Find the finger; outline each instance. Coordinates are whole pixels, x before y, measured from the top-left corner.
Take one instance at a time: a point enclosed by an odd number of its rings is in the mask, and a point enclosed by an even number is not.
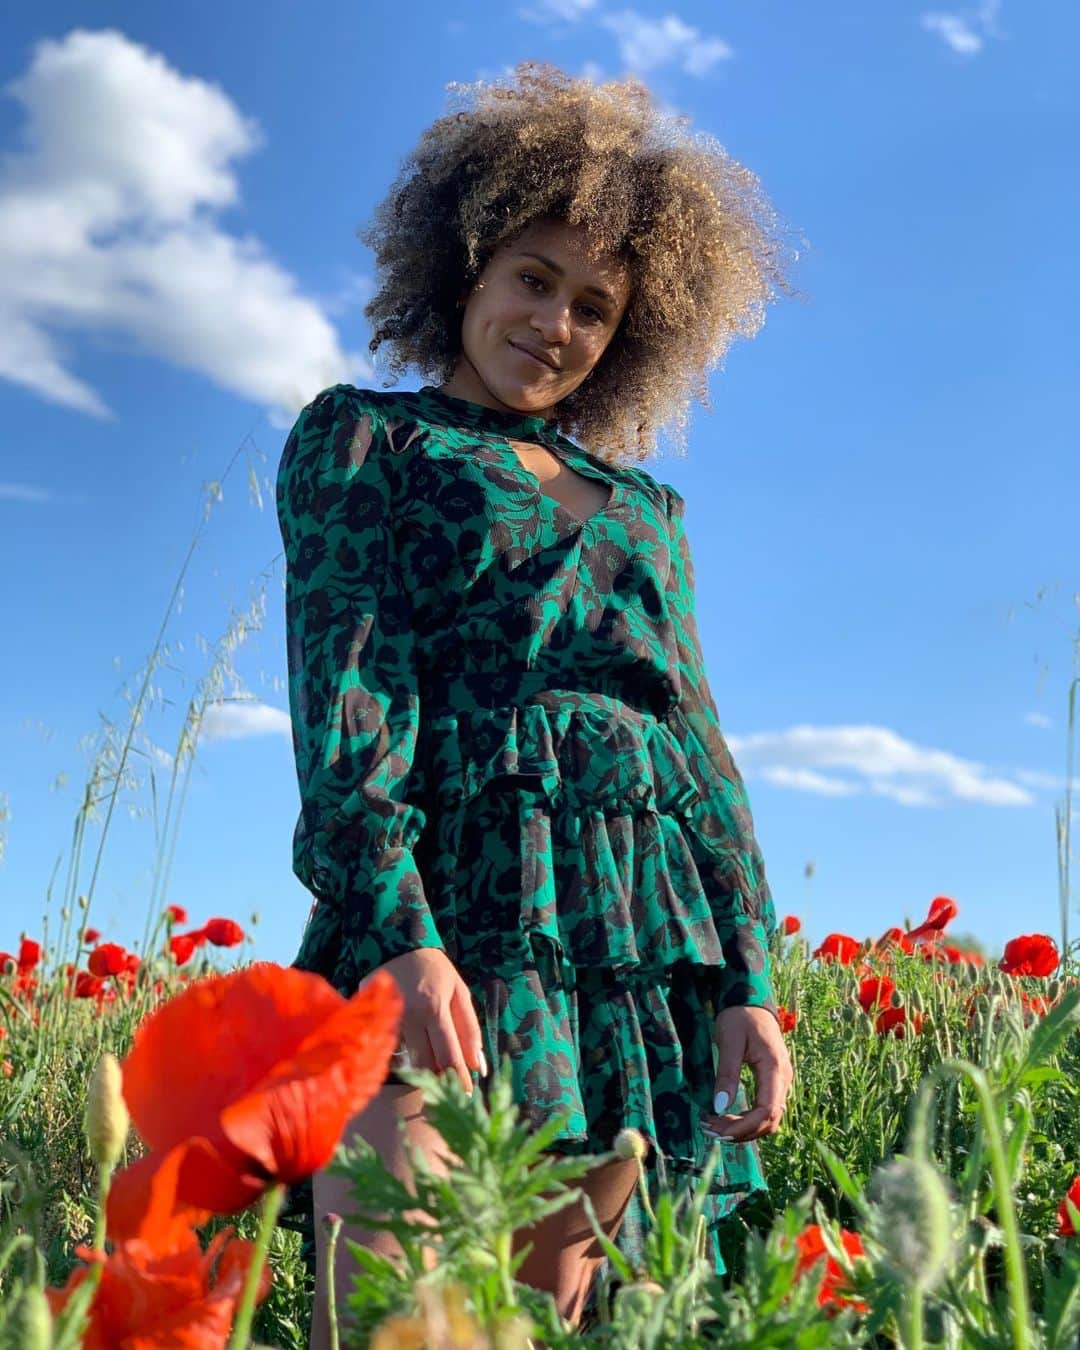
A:
[[[451,1003],[451,1011],[460,1044],[469,1067],[477,1070],[483,1078],[487,1076],[487,1068],[484,1057],[482,1032],[470,991],[465,982],[461,981],[456,987]]]
[[[752,1066],[755,1078],[755,1096],[752,1106],[741,1111],[735,1110],[703,1117],[702,1125],[739,1142],[776,1132],[783,1114],[789,1084],[779,1065],[770,1064]],[[738,1097],[733,1107],[739,1103]]]
[[[746,1028],[737,1023],[729,1023],[722,1031],[717,1025],[716,1038],[718,1052],[715,1079],[714,1112],[719,1115],[729,1112],[739,1090],[741,1074],[747,1048]]]
[[[466,1092],[471,1094],[474,1086],[468,1069],[465,1063],[454,1021],[447,1009],[434,1021],[428,1024],[427,1035],[438,1066],[437,1072],[452,1071],[457,1074]]]
[[[425,1069],[438,1072],[438,1065],[434,1057],[427,1035],[426,1025],[422,1021],[417,1026],[402,1024],[400,1046],[406,1050],[408,1067],[418,1069]],[[391,1061],[392,1066],[399,1061]]]
[[[779,1124],[763,1106],[748,1111],[742,1115],[724,1117],[715,1122],[715,1128],[710,1128],[710,1123],[703,1121],[701,1128],[707,1138],[720,1138],[742,1143],[749,1142],[775,1132]]]

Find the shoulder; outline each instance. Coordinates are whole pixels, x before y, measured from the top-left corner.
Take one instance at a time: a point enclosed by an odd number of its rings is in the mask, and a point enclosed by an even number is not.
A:
[[[299,460],[318,461],[322,468],[359,469],[375,445],[386,441],[390,450],[397,450],[410,437],[398,435],[406,423],[415,422],[415,411],[407,393],[379,391],[339,382],[324,389],[300,410],[288,436],[282,455],[282,468]]]
[[[624,484],[645,494],[651,501],[656,509],[672,519],[681,517],[685,501],[671,484],[659,480],[643,468],[629,465],[620,465],[617,469]]]

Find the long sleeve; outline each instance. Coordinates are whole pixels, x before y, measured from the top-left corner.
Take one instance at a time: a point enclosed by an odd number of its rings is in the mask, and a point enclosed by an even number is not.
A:
[[[684,749],[693,774],[702,787],[707,808],[700,819],[724,857],[723,871],[733,903],[715,916],[725,959],[719,1008],[735,1006],[763,1006],[778,1016],[771,976],[769,942],[777,926],[775,910],[754,828],[747,791],[721,731],[718,714],[706,677],[696,620],[694,570],[684,522],[685,499],[673,488],[665,483],[671,531],[671,567],[666,590],[667,607],[675,638],[681,694],[669,720]]]
[[[301,412],[284,446],[277,481],[277,510],[286,556],[286,611],[290,706],[301,809],[293,840],[293,871],[317,899],[297,962],[319,970],[346,992],[379,965],[397,955],[421,947],[442,947],[412,851],[426,820],[422,808],[404,799],[404,788],[415,758],[419,725],[419,694],[411,607],[396,548],[393,528],[395,475],[375,400],[347,384],[327,389]]]

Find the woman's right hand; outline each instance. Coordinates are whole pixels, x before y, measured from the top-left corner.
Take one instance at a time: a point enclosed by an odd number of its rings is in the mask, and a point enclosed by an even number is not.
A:
[[[469,988],[443,949],[419,948],[394,957],[381,966],[395,977],[403,996],[404,1006],[399,1032],[400,1044],[408,1053],[410,1066],[440,1073],[450,1068],[457,1073],[466,1091],[471,1094],[474,1086],[469,1069],[476,1068],[484,1077],[488,1073],[483,1054],[482,1033]]]

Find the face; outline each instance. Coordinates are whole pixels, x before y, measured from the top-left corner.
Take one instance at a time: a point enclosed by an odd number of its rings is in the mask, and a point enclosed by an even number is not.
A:
[[[630,298],[628,269],[619,260],[592,252],[585,229],[556,221],[538,221],[498,247],[465,301],[462,326],[462,353],[451,379],[441,387],[446,393],[501,410],[547,415],[587,378],[615,334]]]

